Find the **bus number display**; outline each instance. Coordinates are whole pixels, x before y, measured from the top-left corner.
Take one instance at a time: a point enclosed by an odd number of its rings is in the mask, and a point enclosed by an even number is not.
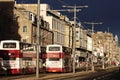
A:
[[[60,51],[60,47],[49,47],[49,51]]]

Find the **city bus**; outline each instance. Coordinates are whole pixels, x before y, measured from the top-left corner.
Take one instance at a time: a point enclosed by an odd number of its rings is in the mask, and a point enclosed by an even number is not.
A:
[[[47,45],[46,48],[46,71],[49,72],[71,72],[72,70],[72,61],[71,54],[72,50],[70,48],[62,46],[63,45],[58,45],[55,44],[51,45]]]
[[[26,43],[15,40],[2,40],[0,43],[0,58],[2,59],[4,67],[7,69],[7,74],[24,74],[31,73],[35,73],[36,69],[36,46],[34,44]],[[42,55],[40,55],[39,62],[39,69],[40,71],[38,72],[42,72]],[[44,51],[47,51],[45,50],[43,51],[41,52],[47,53],[45,52]]]

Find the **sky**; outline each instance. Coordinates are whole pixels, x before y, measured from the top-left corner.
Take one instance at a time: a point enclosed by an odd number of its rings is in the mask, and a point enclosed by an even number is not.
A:
[[[86,29],[91,29],[91,25],[85,24],[83,23],[86,22],[96,22],[94,23],[102,22],[102,24],[100,25],[95,25],[95,31],[108,31],[112,33],[114,34],[112,35],[118,35],[119,40],[120,42],[120,0],[40,0],[40,3],[45,3],[50,5],[51,9],[56,10],[56,9],[58,10],[63,9],[67,9],[69,8],[65,8],[61,7],[64,5],[69,6],[75,6],[73,5],[79,6],[83,6],[87,5],[89,7],[87,8],[80,8],[83,10],[79,12],[77,12],[77,21],[82,23]],[[37,3],[37,0],[17,0],[17,3]],[[67,12],[61,12],[62,14],[67,16],[70,20],[73,20],[73,13]]]

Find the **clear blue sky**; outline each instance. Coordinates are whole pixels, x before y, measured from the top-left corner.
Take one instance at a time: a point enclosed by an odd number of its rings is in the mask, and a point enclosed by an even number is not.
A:
[[[81,23],[86,22],[101,22],[104,24],[100,25],[95,25],[95,30],[98,31],[98,30],[101,31],[107,31],[109,26],[109,31],[115,35],[118,35],[120,41],[120,0],[40,0],[42,4],[43,3],[46,3],[50,5],[52,9],[65,9],[67,8],[63,8],[62,5],[73,6],[76,4],[77,6],[81,6],[88,5],[88,8],[83,8],[82,11],[78,12],[77,15],[77,20],[81,22]],[[18,3],[37,3],[37,0],[17,0]],[[62,11],[63,14],[68,16],[71,19],[73,19],[73,13],[64,12],[64,14]],[[88,25],[84,24],[85,28],[91,29],[91,25]]]

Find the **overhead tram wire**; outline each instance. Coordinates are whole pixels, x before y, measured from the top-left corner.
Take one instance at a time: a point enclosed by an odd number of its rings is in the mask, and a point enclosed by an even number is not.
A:
[[[65,5],[69,5],[68,4],[60,0],[58,0],[59,2]]]

